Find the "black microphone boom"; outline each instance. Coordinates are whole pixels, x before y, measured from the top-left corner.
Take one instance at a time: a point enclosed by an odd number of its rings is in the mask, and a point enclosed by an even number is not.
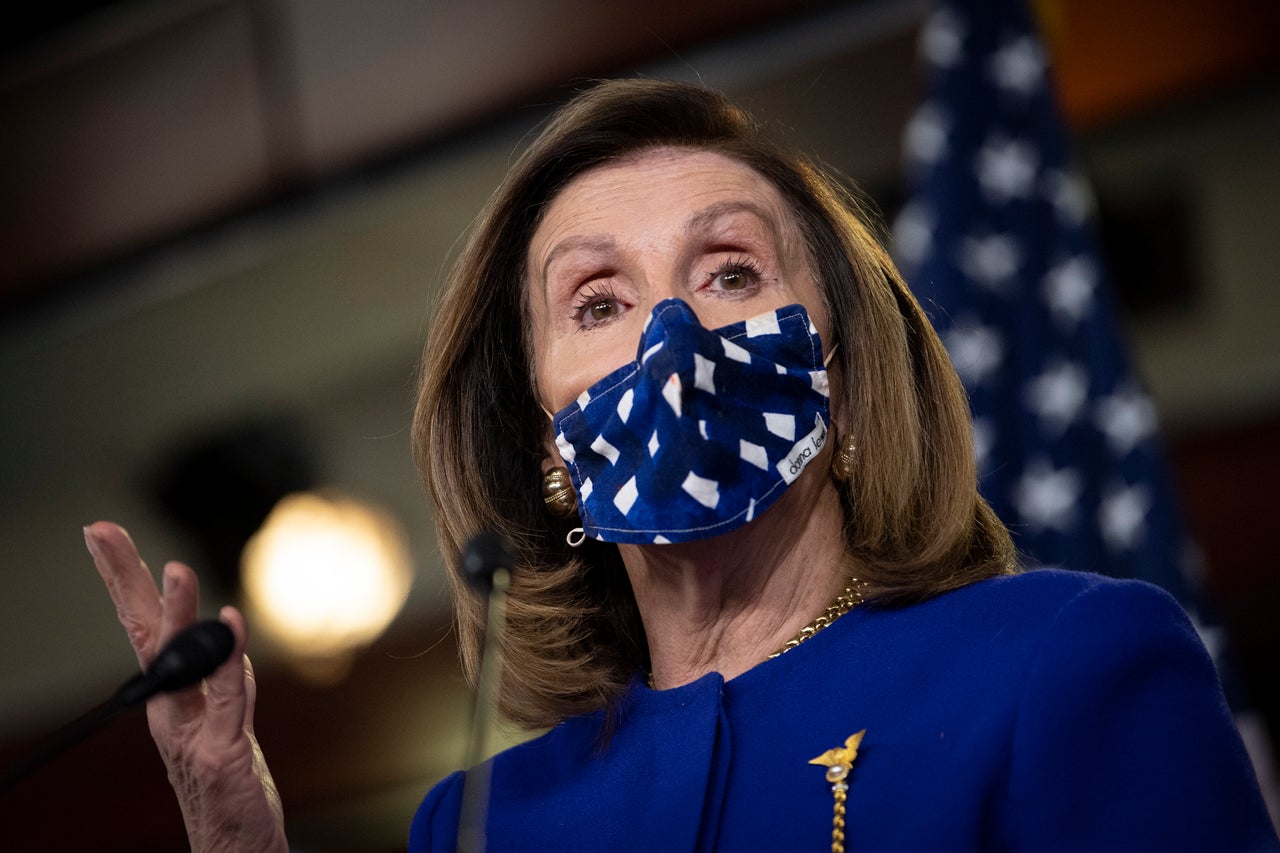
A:
[[[171,692],[195,685],[212,673],[228,659],[234,647],[234,637],[229,627],[217,620],[207,620],[192,625],[177,634],[158,654],[148,669],[129,680],[106,702],[56,732],[30,757],[5,771],[0,778],[0,791],[9,787],[92,733],[121,711],[140,703],[160,692]]]
[[[192,625],[177,634],[157,655],[148,669],[133,678],[120,688],[113,700],[125,707],[144,701],[157,693],[175,691],[198,684],[202,679],[212,674],[230,655],[234,646],[234,637],[229,627],[218,620],[206,620]]]
[[[505,539],[495,531],[484,531],[471,539],[464,548],[461,559],[462,572],[470,585],[488,598],[488,611],[468,749],[457,840],[457,853],[484,853],[486,846],[486,819],[490,785],[491,764],[481,761],[491,720],[495,716],[501,668],[501,636],[505,630],[507,594],[514,562]]]

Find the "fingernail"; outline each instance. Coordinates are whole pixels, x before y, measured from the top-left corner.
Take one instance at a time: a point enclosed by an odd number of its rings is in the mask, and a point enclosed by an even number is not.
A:
[[[176,575],[171,566],[166,565],[163,570],[162,574],[163,594],[167,597],[172,591],[176,583]]]
[[[92,531],[90,526],[83,526],[83,533],[86,544],[87,547],[92,554],[96,556],[98,552],[97,540]]]

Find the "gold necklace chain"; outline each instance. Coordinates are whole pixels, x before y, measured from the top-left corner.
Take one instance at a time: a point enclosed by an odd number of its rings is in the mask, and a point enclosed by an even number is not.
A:
[[[823,612],[801,629],[779,649],[768,656],[768,659],[774,659],[791,650],[830,625],[855,607],[863,602],[862,583],[856,578],[852,578],[849,583]],[[652,690],[655,686],[651,670],[647,675],[647,684]]]
[[[847,613],[863,601],[862,583],[854,577],[850,582],[825,610],[790,639],[779,649],[770,655],[768,659],[774,659],[799,645],[822,630]]]

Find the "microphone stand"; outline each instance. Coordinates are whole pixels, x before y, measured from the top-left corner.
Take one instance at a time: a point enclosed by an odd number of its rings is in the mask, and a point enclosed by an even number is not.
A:
[[[143,702],[158,692],[169,692],[191,686],[210,674],[230,656],[234,641],[231,630],[217,619],[197,623],[178,633],[158,654],[147,670],[134,676],[122,685],[110,699],[55,732],[29,756],[6,770],[0,777],[0,790],[6,790],[46,763],[83,740],[119,713]]]
[[[0,791],[9,789],[40,767],[86,738],[132,704],[123,697],[124,687],[109,699],[46,737],[33,753],[6,770],[0,780]]]
[[[492,762],[483,761],[487,737],[496,713],[502,663],[501,638],[505,630],[507,595],[510,583],[510,559],[503,541],[494,534],[481,534],[470,542],[464,552],[462,565],[469,581],[475,586],[488,591],[487,620],[468,748],[457,841],[457,853],[483,853],[486,846],[486,828],[488,801],[491,783]]]

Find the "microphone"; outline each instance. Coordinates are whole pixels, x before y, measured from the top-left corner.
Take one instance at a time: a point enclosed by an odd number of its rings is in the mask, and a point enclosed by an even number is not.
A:
[[[501,637],[505,629],[506,601],[513,561],[505,540],[496,532],[484,531],[469,540],[462,553],[461,569],[468,584],[488,598],[488,610],[468,748],[457,839],[458,853],[483,853],[486,845],[486,818],[490,784],[491,764],[481,763],[486,739],[496,709],[501,667]]]
[[[111,701],[120,703],[121,708],[140,703],[160,692],[171,692],[195,685],[215,671],[231,654],[234,644],[234,637],[230,627],[217,620],[206,620],[192,625],[177,634],[158,654],[146,671],[135,676],[121,687]]]
[[[158,693],[175,691],[195,685],[212,673],[228,659],[234,647],[234,637],[230,628],[218,620],[207,620],[192,625],[177,634],[162,648],[146,671],[135,676],[120,687],[110,699],[50,736],[44,745],[31,756],[6,771],[0,778],[0,790],[6,789],[89,735],[121,711],[143,702]]]

